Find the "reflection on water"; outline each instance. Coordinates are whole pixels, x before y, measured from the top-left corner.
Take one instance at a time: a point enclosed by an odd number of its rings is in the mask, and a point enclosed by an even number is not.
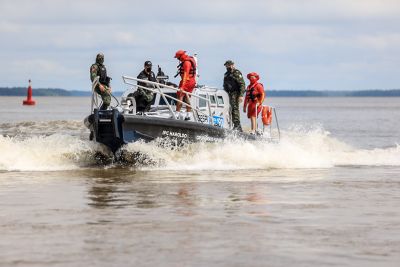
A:
[[[0,173],[0,200],[2,211],[0,215],[0,228],[2,236],[0,240],[0,266],[20,266],[21,259],[29,265],[52,266],[57,262],[64,266],[218,266],[222,263],[227,266],[263,266],[267,263],[273,266],[298,266],[299,261],[304,266],[346,265],[349,261],[354,266],[370,266],[370,262],[398,262],[400,242],[396,235],[400,230],[398,203],[398,169],[369,169],[364,172],[354,168],[337,168],[325,171],[321,170],[215,171],[190,172],[174,171],[147,171],[116,167],[100,169],[84,169],[66,172],[48,172],[28,173],[18,172]]]
[[[194,189],[194,184],[184,184],[179,186],[175,192],[165,192],[167,186],[159,183],[147,183],[147,172],[138,172],[134,170],[117,168],[119,169],[97,170],[91,171],[89,176],[88,183],[89,188],[88,192],[89,206],[96,208],[121,208],[133,206],[139,209],[147,209],[156,208],[162,206],[165,200],[172,196],[177,198],[178,205],[187,206],[193,206],[196,201],[192,192]]]
[[[195,189],[196,191],[196,185],[193,183],[184,183],[179,185],[177,189],[177,193],[174,195],[176,196],[176,200],[174,204],[175,207],[181,207],[178,209],[176,209],[176,214],[180,215],[181,216],[188,216],[188,217],[197,215],[196,210],[196,206],[200,204],[198,202],[197,204],[196,194]]]
[[[88,205],[95,208],[125,208],[131,206],[140,209],[148,209],[157,208],[170,203],[174,206],[179,208],[178,212],[184,215],[191,215],[195,214],[194,209],[189,209],[203,204],[210,199],[199,199],[199,197],[205,193],[213,195],[224,193],[210,191],[206,192],[202,192],[195,178],[188,177],[188,182],[182,181],[180,182],[166,183],[165,177],[156,177],[152,173],[123,168],[111,169],[101,170],[91,170],[86,172],[88,189]],[[228,213],[235,211],[235,206],[241,206],[245,201],[254,204],[266,204],[265,192],[260,192],[260,189],[255,186],[241,188],[226,186],[227,192],[222,201]],[[204,178],[204,174],[197,174],[200,182]]]
[[[127,206],[132,205],[127,197],[126,193],[130,193],[131,188],[126,186],[129,186],[135,177],[135,170],[132,171],[124,169],[114,169],[98,169],[100,170],[94,169],[87,173],[88,178],[87,181],[89,188],[88,193],[88,197],[89,201],[88,205],[97,208],[105,208],[109,207],[118,208],[122,208]]]
[[[178,171],[144,171],[128,168],[115,167],[106,169],[90,169],[84,171],[88,188],[88,203],[90,207],[102,209],[109,208],[117,209],[121,208],[154,209],[171,205],[179,214],[187,216],[196,214],[195,208],[200,207],[209,201],[211,205],[221,204],[228,215],[240,211],[238,207],[243,207],[244,204],[258,206],[268,205],[267,192],[256,181],[262,177],[248,175],[244,180],[242,176],[248,171],[240,171],[230,174],[229,178],[216,172],[196,172],[183,174]],[[279,170],[279,173],[285,172],[285,180],[279,179],[278,183],[289,183],[298,179],[298,175],[308,173],[310,182],[316,178],[307,170],[295,170],[285,171]],[[228,183],[222,183],[226,179],[246,184],[242,188]],[[216,191],[212,184],[217,183],[225,186]],[[273,182],[276,170],[267,171]],[[220,199],[220,203],[213,203],[213,199]],[[319,170],[318,174],[320,179],[323,172]],[[266,214],[263,210],[259,214]],[[207,188],[206,193],[203,189]]]

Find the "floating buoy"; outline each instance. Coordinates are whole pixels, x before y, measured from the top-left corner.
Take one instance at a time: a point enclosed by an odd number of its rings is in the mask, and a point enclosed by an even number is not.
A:
[[[27,99],[23,101],[23,105],[35,105],[35,101],[33,100],[32,99],[32,93],[31,80],[29,80],[29,85],[27,91]]]
[[[262,109],[262,120],[263,124],[267,126],[271,124],[272,120],[272,108],[267,106],[263,106]]]

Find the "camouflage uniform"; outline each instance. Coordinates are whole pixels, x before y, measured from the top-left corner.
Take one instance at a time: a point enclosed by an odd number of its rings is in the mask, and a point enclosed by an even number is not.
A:
[[[151,103],[154,97],[154,93],[152,91],[146,90],[142,88],[138,88],[134,95],[136,102],[137,107],[137,111],[143,111],[148,112],[150,109]],[[138,79],[149,80],[147,81],[157,82],[155,75],[153,71],[150,71],[148,74],[144,69],[137,77]],[[151,89],[155,89],[157,87],[156,86],[142,82],[138,82],[138,86],[146,87]]]
[[[104,86],[105,90],[106,91],[101,91],[98,84],[95,88],[96,93],[97,93],[101,96],[103,103],[100,109],[107,109],[111,102],[111,96],[110,89],[109,85],[107,85],[103,83],[101,83],[101,80],[99,82]],[[101,69],[105,71],[105,77],[106,75],[106,71],[102,61],[100,60],[99,59],[99,55],[102,55],[102,54],[98,54],[96,58],[96,63],[91,66],[90,71],[90,77],[92,82],[99,75],[101,79]],[[102,56],[102,57],[104,61],[104,56]]]
[[[234,125],[233,129],[237,130],[242,131],[240,122],[240,118],[239,103],[240,105],[239,97],[242,97],[245,92],[245,83],[241,72],[236,69],[232,69],[231,71],[227,71],[224,75],[224,86],[223,84],[224,89],[228,94],[231,107],[231,117]],[[229,65],[229,64],[233,65],[233,61],[227,61],[224,65]]]

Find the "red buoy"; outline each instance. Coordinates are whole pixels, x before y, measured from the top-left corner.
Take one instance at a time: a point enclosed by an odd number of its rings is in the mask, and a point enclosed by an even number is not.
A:
[[[36,101],[32,100],[32,95],[31,80],[29,80],[29,84],[27,92],[27,99],[23,101],[23,105],[35,105],[35,102]]]

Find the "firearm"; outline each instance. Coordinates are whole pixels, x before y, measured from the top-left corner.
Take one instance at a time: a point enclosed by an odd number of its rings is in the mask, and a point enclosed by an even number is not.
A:
[[[162,70],[160,66],[158,64],[158,69],[157,76],[156,78],[159,83],[165,84],[166,82],[169,78],[169,76],[165,75],[165,74]]]

